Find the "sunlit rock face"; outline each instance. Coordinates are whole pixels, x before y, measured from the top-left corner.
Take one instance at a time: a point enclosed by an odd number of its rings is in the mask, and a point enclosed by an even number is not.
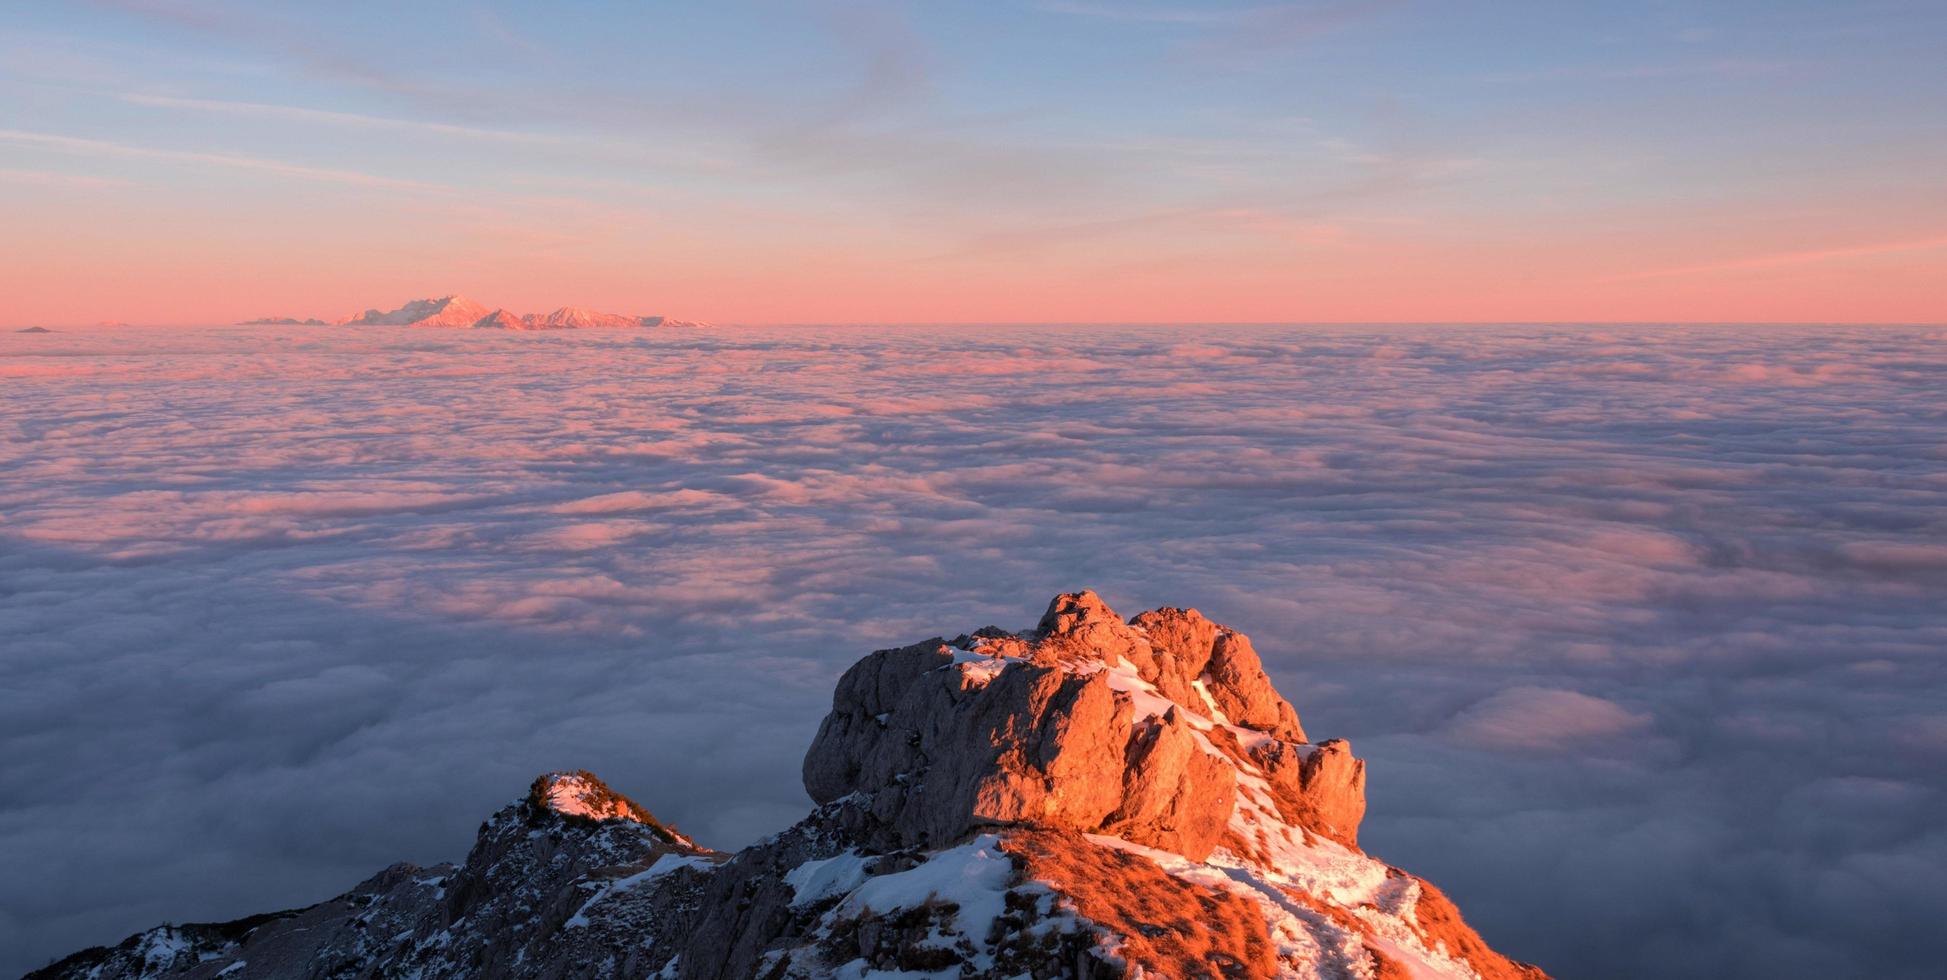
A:
[[[1236,808],[1240,770],[1261,776],[1249,791],[1286,821],[1352,846],[1363,809],[1364,766],[1335,744],[1328,763],[1308,744],[1293,708],[1274,691],[1247,639],[1191,610],[1161,608],[1125,623],[1091,591],[1057,596],[1035,630],[1018,635],[996,629],[872,654],[848,671],[805,762],[806,788],[819,803],[861,793],[877,816],[910,843],[953,840],[983,825],[1027,823],[1110,834],[1203,860],[1221,843]]]
[[[161,927],[51,965],[43,977],[294,976],[793,978],[892,976],[983,977],[1542,977],[1541,971],[1495,954],[1434,887],[1359,851],[1365,772],[1344,741],[1309,743],[1294,710],[1271,686],[1248,639],[1190,609],[1162,608],[1124,620],[1091,591],[1058,595],[1032,630],[994,628],[871,653],[845,672],[804,763],[805,786],[819,806],[799,824],[733,855],[701,848],[587,771],[548,773],[485,824],[464,865],[394,866],[345,895],[313,907],[217,925]]]

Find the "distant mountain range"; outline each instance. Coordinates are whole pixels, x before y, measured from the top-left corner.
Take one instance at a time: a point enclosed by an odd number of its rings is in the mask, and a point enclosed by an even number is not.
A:
[[[656,316],[638,316],[599,312],[577,307],[563,307],[546,314],[517,314],[504,308],[493,308],[464,296],[448,295],[443,297],[414,300],[390,311],[371,308],[360,314],[332,321],[335,325],[356,326],[399,326],[454,329],[560,330],[583,329],[635,329],[651,327],[700,327],[708,324]],[[323,320],[286,317],[268,317],[245,321],[242,325],[327,325]]]

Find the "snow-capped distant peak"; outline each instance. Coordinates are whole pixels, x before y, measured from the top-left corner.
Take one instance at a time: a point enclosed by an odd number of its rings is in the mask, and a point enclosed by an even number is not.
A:
[[[473,327],[483,329],[502,329],[519,330],[526,328],[520,317],[505,309],[501,308],[475,322]]]
[[[532,329],[618,329],[637,328],[645,325],[645,318],[598,312],[578,307],[561,307],[546,315],[532,314],[524,318]]]
[[[390,312],[368,309],[364,314],[341,321],[346,325],[397,325],[427,327],[470,327],[494,312],[486,305],[456,294],[443,297],[413,300]]]
[[[702,322],[668,318],[656,315],[641,316],[600,312],[581,307],[565,306],[546,314],[517,314],[504,308],[493,308],[457,293],[434,298],[416,299],[390,311],[372,308],[353,316],[337,319],[336,325],[359,326],[401,326],[455,328],[492,328],[513,330],[636,329],[652,327],[704,327]]]

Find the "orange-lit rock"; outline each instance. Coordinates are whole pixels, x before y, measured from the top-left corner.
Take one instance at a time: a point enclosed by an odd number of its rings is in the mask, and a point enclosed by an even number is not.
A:
[[[549,773],[487,823],[463,865],[392,867],[342,897],[308,908],[216,925],[160,927],[56,963],[36,977],[106,980],[220,976],[376,976],[814,980],[840,975],[1213,978],[1541,980],[1541,971],[1494,952],[1436,888],[1357,849],[1366,769],[1342,740],[1311,744],[1243,636],[1188,609],[1163,608],[1123,621],[1093,592],[1058,595],[1032,631],[994,629],[870,653],[844,673],[802,769],[806,788],[820,805],[802,821],[733,855],[704,850],[586,771]]]
[[[1418,932],[1427,946],[1446,950],[1451,955],[1463,959],[1485,980],[1546,980],[1546,973],[1534,966],[1514,961],[1490,948],[1474,929],[1466,924],[1457,908],[1446,895],[1430,883],[1416,877],[1411,879],[1418,887],[1414,919]]]
[[[1250,902],[1228,892],[1200,887],[1168,874],[1140,856],[1098,846],[1078,834],[1055,831],[1027,831],[1006,836],[1001,848],[1018,859],[1018,873],[1026,880],[1044,883],[1066,898],[1080,915],[1121,939],[1115,950],[1125,969],[1162,977],[1273,977],[1280,973],[1273,942],[1262,913]]]
[[[996,630],[870,654],[841,677],[831,710],[804,761],[806,788],[819,803],[861,793],[899,841],[922,843],[952,840],[980,826],[1015,822],[1107,833],[1202,860],[1220,843],[1234,811],[1238,767],[1260,768],[1283,819],[1351,846],[1364,811],[1364,767],[1340,741],[1326,748],[1300,747],[1304,733],[1292,708],[1275,692],[1247,638],[1192,611],[1165,607],[1124,622],[1093,591],[1057,595],[1033,632],[1015,635]]]
[[[1349,846],[1357,846],[1357,830],[1366,810],[1364,762],[1352,756],[1347,741],[1334,738],[1305,753],[1290,743],[1271,741],[1260,742],[1247,753],[1265,775],[1282,812],[1295,824]]]

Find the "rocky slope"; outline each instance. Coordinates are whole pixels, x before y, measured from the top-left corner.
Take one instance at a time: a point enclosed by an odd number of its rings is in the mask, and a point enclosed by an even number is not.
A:
[[[733,855],[701,848],[586,772],[548,774],[487,822],[463,865],[395,866],[325,904],[221,924],[164,926],[67,958],[34,977],[565,977],[758,978],[1069,977],[1542,978],[1541,971],[1494,953],[1434,886],[1361,852],[1356,837],[1364,809],[1365,767],[1341,740],[1309,742],[1293,709],[1271,686],[1248,639],[1188,609],[1161,608],[1124,621],[1091,592],[1057,596],[1035,628],[1017,634],[996,628],[872,653],[846,671],[804,764],[804,783],[818,806],[799,824]]]

